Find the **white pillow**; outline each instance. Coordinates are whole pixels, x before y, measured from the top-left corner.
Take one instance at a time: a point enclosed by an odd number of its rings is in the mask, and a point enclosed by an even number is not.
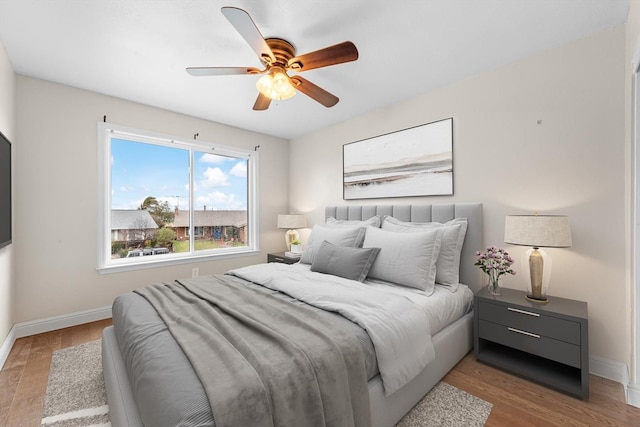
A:
[[[436,283],[449,288],[453,293],[457,290],[459,282],[459,273],[461,252],[468,224],[466,218],[457,218],[442,224],[437,222],[421,223],[404,222],[392,217],[385,217],[382,225],[382,229],[399,232],[414,232],[437,228],[443,228],[442,240],[440,250],[436,264]]]
[[[369,226],[380,227],[381,221],[381,217],[378,215],[365,220],[338,220],[332,217],[327,217],[325,225],[328,227],[351,227],[356,226],[365,227]]]
[[[380,251],[369,272],[368,277],[379,279],[422,290],[428,295],[432,294],[434,290],[436,270],[436,262],[440,248],[442,229],[438,228],[412,233],[395,232],[376,228],[369,226],[366,230],[365,240],[363,244],[363,248],[380,248]]]
[[[312,264],[314,259],[315,251],[319,248],[323,241],[327,241],[337,246],[356,247],[361,247],[364,238],[365,228],[357,226],[353,227],[336,227],[332,228],[315,224],[312,230],[300,260],[301,263]]]

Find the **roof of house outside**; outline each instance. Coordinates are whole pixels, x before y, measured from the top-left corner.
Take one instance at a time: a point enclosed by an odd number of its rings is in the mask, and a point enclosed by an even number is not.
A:
[[[116,209],[111,211],[111,230],[152,229],[158,229],[157,225],[147,210],[120,210]]]
[[[194,210],[194,226],[233,226],[239,228],[247,225],[247,210]],[[189,227],[189,211],[179,211],[175,216],[173,224],[168,224],[169,227]]]

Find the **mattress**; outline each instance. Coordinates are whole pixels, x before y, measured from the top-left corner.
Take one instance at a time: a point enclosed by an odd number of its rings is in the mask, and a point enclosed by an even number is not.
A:
[[[205,391],[185,355],[151,305],[139,295],[132,293],[117,297],[113,309],[113,318],[116,337],[124,359],[132,389],[144,425],[163,426],[193,425],[198,426],[215,425]],[[378,281],[368,281],[367,284],[376,288],[411,300],[427,314],[431,325],[431,335],[433,335],[471,310],[473,294],[469,288],[462,284],[455,293],[446,288],[437,286],[435,292],[429,297],[414,289],[401,287]],[[374,347],[366,332],[358,326],[337,314],[310,307],[327,315],[340,317],[345,328],[349,330],[357,337],[364,356],[368,380],[377,376],[378,368]],[[295,304],[306,304],[281,293],[247,282],[247,286],[271,294]],[[304,265],[298,265],[299,269],[309,269]]]
[[[380,281],[367,280],[364,282],[379,289],[384,289],[389,292],[398,295],[402,295],[409,299],[422,308],[429,318],[432,337],[444,328],[471,311],[473,303],[473,292],[465,284],[459,284],[457,289],[454,293],[447,287],[440,286],[436,285],[433,294],[427,297],[422,291],[416,289],[399,286]]]
[[[456,291],[451,291],[450,287],[436,285],[434,291],[430,296],[426,296],[424,292],[418,289],[401,286],[386,281],[367,278],[364,283],[377,289],[395,295],[399,295],[409,299],[417,305],[421,307],[429,319],[432,336],[467,313],[471,311],[473,302],[473,292],[466,284],[459,284]],[[303,270],[310,270],[311,265],[307,264],[298,263],[293,266]]]

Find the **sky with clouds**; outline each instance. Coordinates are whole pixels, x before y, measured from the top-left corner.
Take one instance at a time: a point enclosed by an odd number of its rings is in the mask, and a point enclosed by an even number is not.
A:
[[[187,210],[189,206],[189,151],[185,149],[136,142],[113,138],[111,146],[112,194],[112,209],[137,209],[146,197],[151,196],[162,202],[167,201],[172,209],[177,206],[181,210]],[[243,210],[247,208],[247,160],[221,156],[203,152],[194,152],[194,208],[199,211],[206,206],[206,210]]]

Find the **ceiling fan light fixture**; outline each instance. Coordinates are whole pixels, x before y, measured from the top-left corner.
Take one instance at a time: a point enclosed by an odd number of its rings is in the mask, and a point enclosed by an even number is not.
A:
[[[257,89],[265,96],[274,100],[285,100],[295,96],[296,90],[283,70],[276,68],[272,68],[269,73],[260,78],[256,84]]]

